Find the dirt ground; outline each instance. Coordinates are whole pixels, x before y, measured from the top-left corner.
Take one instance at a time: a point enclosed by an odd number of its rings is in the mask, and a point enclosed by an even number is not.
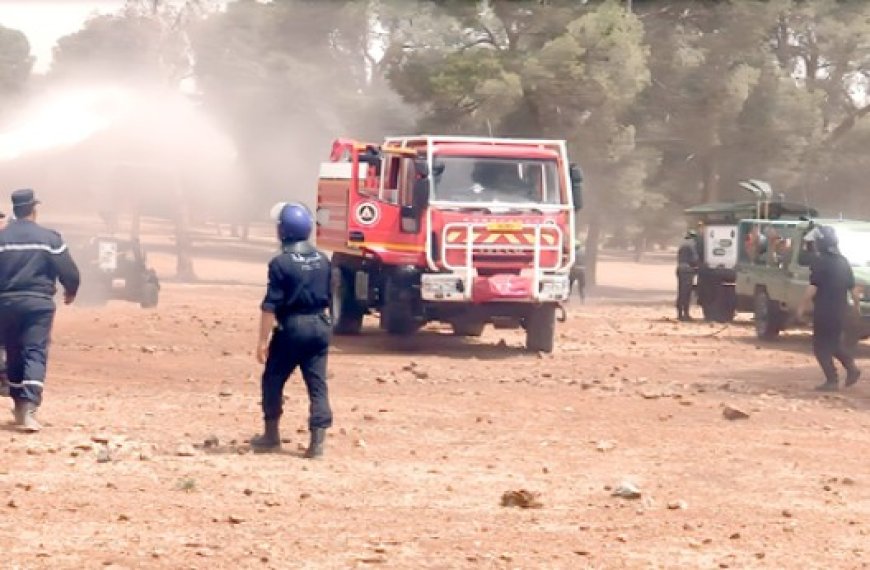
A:
[[[572,300],[554,355],[526,354],[520,332],[488,330],[480,340],[460,340],[433,326],[413,338],[394,339],[379,332],[373,320],[363,336],[337,340],[331,357],[331,395],[335,418],[322,462],[300,459],[300,448],[307,440],[305,391],[297,377],[288,384],[283,454],[250,455],[244,442],[259,430],[258,367],[252,357],[265,250],[243,262],[217,259],[198,261],[199,285],[165,283],[157,311],[115,301],[104,307],[65,307],[59,310],[42,419],[47,429],[29,437],[0,426],[0,568],[845,568],[870,568],[870,379],[843,393],[824,397],[810,390],[820,380],[806,333],[794,332],[774,343],[760,345],[746,316],[730,326],[673,322],[670,258],[640,263],[609,259],[600,268],[601,282],[584,305]],[[501,506],[502,494],[523,489],[537,495],[539,509]],[[612,496],[624,482],[638,487],[639,499]],[[749,419],[728,420],[722,415],[726,405],[745,411]],[[171,258],[158,254],[152,258],[162,273],[171,272]],[[860,363],[869,370],[870,344],[863,344]]]

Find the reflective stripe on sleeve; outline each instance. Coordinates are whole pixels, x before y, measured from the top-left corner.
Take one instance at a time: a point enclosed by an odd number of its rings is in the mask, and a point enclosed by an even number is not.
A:
[[[67,245],[63,244],[58,248],[53,248],[49,245],[43,244],[7,244],[3,245],[0,245],[0,253],[7,252],[30,251],[45,251],[54,255],[58,255],[64,253],[67,249]]]

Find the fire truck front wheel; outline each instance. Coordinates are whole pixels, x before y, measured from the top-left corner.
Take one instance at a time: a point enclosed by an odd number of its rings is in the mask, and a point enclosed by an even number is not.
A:
[[[366,310],[357,302],[354,287],[354,276],[352,271],[342,268],[334,268],[332,278],[332,310],[334,321],[333,332],[338,335],[356,335],[361,331],[363,320]]]
[[[545,305],[533,308],[525,319],[526,339],[526,345],[528,350],[538,352],[551,353],[554,349],[555,335],[556,309],[555,305]]]
[[[406,291],[395,277],[387,278],[385,286],[385,301],[381,309],[382,328],[392,335],[407,335],[416,332],[420,327],[421,323],[415,318],[412,300],[402,293]]]

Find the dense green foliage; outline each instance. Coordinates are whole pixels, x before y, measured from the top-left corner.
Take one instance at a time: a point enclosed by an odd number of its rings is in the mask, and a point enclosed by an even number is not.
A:
[[[24,34],[19,31],[6,28],[0,25],[0,102],[9,97],[18,94],[22,89],[30,75],[34,60],[30,53],[30,45]]]
[[[282,192],[281,185],[312,186],[313,171],[334,136],[371,138],[411,131],[565,138],[587,175],[587,204],[581,224],[592,246],[605,238],[624,242],[667,241],[680,229],[682,208],[704,201],[747,197],[736,182],[750,177],[768,180],[791,200],[808,201],[827,212],[870,216],[870,200],[863,184],[870,162],[864,150],[870,141],[870,102],[866,92],[870,73],[870,4],[862,2],[778,0],[688,1],[452,0],[283,0],[270,3],[240,0],[223,9],[202,0],[184,4],[130,0],[121,15],[92,19],[82,31],[59,42],[52,75],[65,76],[79,72],[117,77],[150,75],[172,85],[185,77],[195,78],[203,106],[220,120],[237,144],[253,185],[265,201]],[[0,93],[22,83],[31,66],[28,50],[17,34],[0,28]]]

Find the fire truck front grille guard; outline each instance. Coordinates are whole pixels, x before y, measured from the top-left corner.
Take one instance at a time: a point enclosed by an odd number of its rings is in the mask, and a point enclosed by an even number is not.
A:
[[[562,255],[564,243],[564,235],[562,229],[556,225],[522,224],[522,234],[531,229],[535,235],[532,244],[509,244],[475,243],[475,235],[479,235],[476,230],[486,231],[487,223],[464,223],[448,223],[443,229],[441,237],[441,262],[445,268],[453,272],[465,273],[465,298],[471,298],[473,280],[475,276],[474,263],[475,253],[491,254],[496,253],[531,253],[533,258],[533,275],[532,292],[536,300],[540,298],[540,286],[541,276],[544,271],[557,271],[562,265]],[[448,252],[463,251],[464,265],[451,264]],[[542,266],[542,252],[555,252],[554,264]],[[454,232],[459,232],[465,236],[464,241],[448,241],[448,235]],[[553,244],[544,244],[542,237],[544,231],[556,236]]]

